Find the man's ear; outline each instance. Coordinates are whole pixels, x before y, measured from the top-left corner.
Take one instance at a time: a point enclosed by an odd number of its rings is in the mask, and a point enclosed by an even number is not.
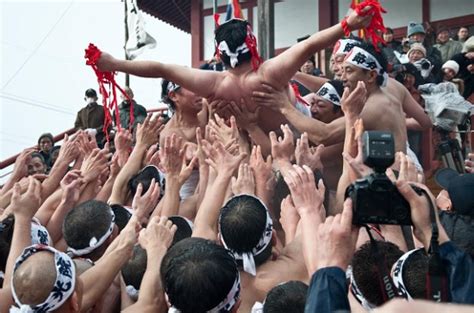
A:
[[[369,84],[373,84],[373,83],[377,84],[377,79],[378,75],[377,71],[373,70],[370,70],[368,73],[368,82]]]
[[[174,91],[170,91],[168,94],[168,98],[174,102],[176,102],[177,98],[176,92]]]

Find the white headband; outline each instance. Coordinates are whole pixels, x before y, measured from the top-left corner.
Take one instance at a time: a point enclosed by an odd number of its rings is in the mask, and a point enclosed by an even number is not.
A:
[[[37,244],[48,245],[48,246],[52,245],[52,241],[50,236],[49,233],[46,228],[37,222],[35,218],[34,218],[31,223],[31,238],[32,244]]]
[[[352,39],[341,39],[337,41],[333,49],[332,55],[333,54],[334,55],[343,54],[344,55],[351,51],[354,47],[358,45],[360,43],[356,40]]]
[[[265,209],[266,215],[266,223],[264,231],[261,238],[257,244],[250,252],[240,253],[234,251],[227,246],[222,235],[220,217],[219,220],[219,235],[222,243],[225,248],[232,252],[233,255],[236,260],[242,260],[243,264],[243,270],[248,273],[254,276],[256,275],[256,267],[254,259],[254,255],[255,256],[259,255],[262,251],[266,249],[272,238],[273,223],[267,208],[263,202],[259,198],[252,195],[245,194],[241,194],[231,198],[226,202],[228,202],[235,198],[243,195],[252,197],[259,201]]]
[[[365,298],[360,290],[357,285],[355,279],[353,275],[352,267],[350,265],[347,270],[347,273],[350,278],[350,288],[351,292],[359,303],[360,303],[365,310],[369,311],[373,310],[376,306],[371,303]]]
[[[329,101],[335,105],[340,106],[341,106],[340,100],[341,101],[340,97],[338,93],[332,84],[326,82],[315,94]]]
[[[232,52],[228,46],[228,45],[226,41],[222,41],[217,45],[218,49],[221,54],[224,52],[230,59],[230,64],[232,68],[236,67],[238,63],[238,56],[245,53],[249,52],[249,48],[245,42],[235,49],[235,52]]]
[[[114,229],[115,223],[115,215],[112,209],[110,209],[110,213],[112,218],[110,226],[107,231],[102,237],[97,240],[97,238],[93,237],[90,239],[89,246],[85,248],[80,249],[76,249],[69,247],[68,246],[67,251],[72,253],[75,256],[79,256],[86,255],[92,252],[97,248],[101,246],[111,235]]]
[[[181,88],[181,86],[173,82],[169,81],[168,85],[167,86],[167,92],[168,94],[173,91],[175,91],[180,88]]]
[[[241,288],[240,279],[240,274],[237,270],[237,276],[231,289],[224,300],[220,302],[217,306],[212,309],[207,311],[207,313],[215,313],[230,312],[237,302],[240,297]],[[172,306],[168,309],[168,313],[181,313],[178,309]],[[168,298],[166,292],[165,294],[168,301]]]
[[[376,70],[379,76],[383,77],[382,87],[386,86],[388,79],[388,75],[374,56],[365,50],[361,48],[356,46],[346,56],[344,61],[363,69],[370,70]]]
[[[425,248],[420,248],[418,249],[410,250],[404,254],[396,261],[392,267],[391,271],[391,275],[395,286],[398,290],[400,294],[404,297],[409,300],[413,300],[407,289],[403,280],[403,271],[404,265],[408,258],[413,254],[419,251],[424,249]]]
[[[19,300],[15,290],[12,277],[11,288],[13,297],[19,308],[12,307],[9,312],[49,312],[54,311],[61,307],[66,300],[73,294],[75,287],[76,270],[72,260],[68,255],[48,246],[42,245],[34,245],[26,248],[24,250],[20,256],[16,261],[14,268],[14,273],[24,261],[37,252],[48,251],[54,254],[54,260],[56,271],[56,279],[53,288],[48,297],[43,303],[33,306],[22,304]]]
[[[138,290],[132,285],[127,285],[126,288],[126,293],[129,295],[132,300],[137,301],[138,299],[139,294],[139,290]]]
[[[171,217],[183,219],[189,226],[191,229],[192,231],[194,227],[194,223],[189,219],[184,216],[178,215],[171,215],[173,216],[169,216],[170,219]]]

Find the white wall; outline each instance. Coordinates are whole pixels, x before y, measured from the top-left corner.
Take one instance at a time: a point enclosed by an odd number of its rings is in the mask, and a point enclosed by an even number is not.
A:
[[[318,0],[286,0],[284,1],[275,3],[274,11],[275,39],[275,49],[287,47],[296,43],[296,39],[308,35],[310,35],[318,31],[319,19]],[[214,21],[212,16],[206,16],[203,21],[204,33],[204,59],[210,59],[214,53]],[[253,9],[253,19],[252,24],[254,33],[258,38],[258,10],[256,6]],[[205,8],[212,4],[212,0],[205,0],[203,4]],[[247,9],[241,9],[246,19],[248,15]],[[220,6],[223,1],[221,0],[217,2]],[[220,16],[223,21],[225,13]]]
[[[430,19],[433,21],[441,20],[456,17],[474,14],[474,0],[452,0],[448,1],[444,0],[431,0],[430,13]]]
[[[386,9],[388,13],[383,15],[385,27],[397,28],[400,27],[406,27],[410,21],[421,22],[422,20],[422,0],[381,0],[382,7]],[[351,0],[339,0],[339,18],[342,19],[347,13],[350,6]],[[440,0],[449,3],[453,3],[453,0]],[[466,0],[469,1],[474,4],[474,0]]]
[[[296,43],[296,39],[304,36],[313,34],[319,30],[319,17],[318,0],[286,0],[286,1],[275,3],[274,11],[275,35],[275,49],[291,46]]]

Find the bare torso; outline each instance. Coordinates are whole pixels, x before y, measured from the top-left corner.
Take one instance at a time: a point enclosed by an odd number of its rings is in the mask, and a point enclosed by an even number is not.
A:
[[[366,130],[374,130],[389,131],[393,133],[395,141],[395,150],[406,153],[407,132],[406,131],[405,115],[402,108],[403,94],[399,93],[396,87],[391,88],[390,85],[385,88],[379,88],[370,94],[366,102],[361,114],[364,124]]]
[[[250,64],[243,64],[241,69],[227,71],[222,73],[222,79],[217,80],[214,91],[207,101],[211,101],[215,99],[222,99],[236,102],[234,103],[240,104],[240,99],[243,98],[251,111],[256,111],[256,104],[252,102],[251,98],[254,91],[264,91],[261,86],[264,83],[271,85],[275,89],[279,90],[286,88],[292,103],[295,103],[295,96],[293,90],[287,86],[277,86],[271,83],[273,81],[265,77],[265,62],[257,71],[253,71]],[[279,129],[280,125],[287,122],[284,116],[277,112],[261,106],[259,117],[259,126],[267,133],[273,130]]]

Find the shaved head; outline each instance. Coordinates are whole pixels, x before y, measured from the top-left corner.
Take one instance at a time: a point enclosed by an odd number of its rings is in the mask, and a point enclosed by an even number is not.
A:
[[[40,304],[46,300],[53,288],[56,278],[56,270],[54,257],[53,253],[46,251],[41,251],[31,256],[27,259],[15,270],[13,277],[13,286],[20,302],[32,306]]]

